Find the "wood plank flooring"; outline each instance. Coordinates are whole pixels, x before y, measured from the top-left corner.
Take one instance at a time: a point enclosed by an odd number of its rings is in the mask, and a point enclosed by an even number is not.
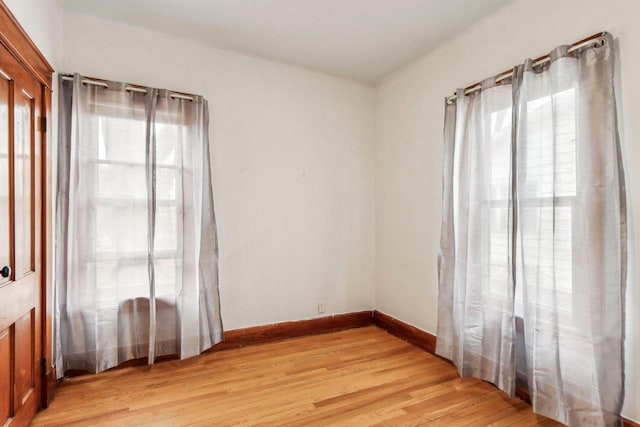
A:
[[[452,365],[372,326],[368,327],[205,354],[188,360],[167,362],[148,367],[127,368],[68,380],[59,388],[50,407],[36,415],[33,426],[85,425],[90,426],[173,426],[202,425],[327,426],[334,425],[357,426],[417,426],[421,425],[448,426],[554,426],[559,424],[532,414],[530,407],[519,399],[509,399],[492,385],[473,379],[460,379]]]

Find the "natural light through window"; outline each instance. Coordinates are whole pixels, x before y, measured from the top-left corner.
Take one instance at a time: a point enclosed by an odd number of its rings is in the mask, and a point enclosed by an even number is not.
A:
[[[136,118],[98,116],[98,152],[96,158],[96,184],[95,213],[97,233],[95,271],[99,289],[103,290],[98,297],[106,303],[117,303],[114,298],[122,300],[148,296],[148,222],[149,214],[146,159],[145,122]],[[173,294],[177,283],[181,282],[175,275],[180,271],[182,223],[180,156],[178,148],[180,125],[156,123],[156,186],[155,259],[156,295]],[[109,291],[118,283],[129,284],[119,289],[119,294]]]
[[[528,103],[523,125],[526,129],[520,139],[519,156],[523,160],[517,165],[520,178],[518,194],[523,227],[519,228],[516,245],[520,254],[520,244],[527,255],[535,253],[535,257],[527,257],[526,279],[523,275],[519,268],[517,282],[532,281],[539,285],[539,292],[553,294],[558,298],[557,304],[563,310],[570,312],[573,304],[572,297],[573,271],[572,253],[574,204],[577,196],[576,155],[575,89],[571,88],[545,97],[538,98]],[[509,245],[508,208],[505,189],[510,185],[511,139],[511,107],[491,113],[491,135],[492,147],[491,170],[491,231],[490,236],[491,276],[504,275],[504,261],[508,256]],[[499,286],[490,284],[492,294],[506,296],[506,291]],[[520,285],[516,297],[520,305],[522,300]]]

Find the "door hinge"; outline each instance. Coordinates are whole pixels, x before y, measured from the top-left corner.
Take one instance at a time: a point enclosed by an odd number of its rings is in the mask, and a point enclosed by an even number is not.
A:
[[[45,133],[48,131],[47,126],[47,117],[45,116],[41,117],[40,118],[40,131],[44,133]]]
[[[46,377],[48,374],[48,360],[46,357],[42,357],[41,360],[41,376]]]

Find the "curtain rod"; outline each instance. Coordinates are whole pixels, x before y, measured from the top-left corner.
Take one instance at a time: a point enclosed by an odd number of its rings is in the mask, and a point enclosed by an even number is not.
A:
[[[104,81],[98,79],[88,78],[82,79],[82,83],[86,84],[90,84],[103,87],[108,88],[108,84]],[[194,101],[194,96],[181,93],[174,92],[170,92],[169,97],[176,99],[182,99],[192,101]],[[147,90],[141,87],[127,85],[125,88],[126,91],[138,92],[143,93],[147,93]],[[68,81],[73,81],[74,79],[73,75],[67,74],[63,74],[61,79]]]
[[[580,48],[588,45],[592,43],[596,40],[606,35],[606,31],[597,33],[579,41],[572,43],[570,48],[566,52],[571,53]],[[505,79],[513,76],[513,69],[506,70],[498,74],[495,79],[495,82],[498,83]],[[464,88],[464,95],[467,95],[481,89],[482,82],[478,82]],[[547,54],[534,59],[532,66],[534,67],[541,65],[550,61],[550,56]],[[446,99],[447,104],[451,104],[457,99],[457,95],[456,94]]]

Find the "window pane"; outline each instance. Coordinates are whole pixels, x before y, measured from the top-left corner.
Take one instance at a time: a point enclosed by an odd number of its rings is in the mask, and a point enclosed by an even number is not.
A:
[[[180,176],[180,171],[177,169],[167,169],[158,167],[156,170],[156,196],[157,200],[166,202],[171,201],[175,203],[178,198],[178,186],[181,185]]]
[[[146,206],[147,195],[146,172],[144,165],[136,166],[132,166],[112,164],[98,164],[98,197],[103,198],[110,198],[129,199],[132,203],[134,200],[143,201]]]
[[[491,200],[506,200],[510,192],[511,172],[511,135],[512,109],[508,108],[491,113],[491,132],[490,136],[491,146]]]
[[[155,249],[158,252],[170,252],[176,256],[181,249],[181,243],[179,240],[182,230],[182,216],[177,207],[173,206],[166,206],[157,208],[156,222]]]
[[[521,139],[523,143],[520,148],[526,152],[526,161],[524,165],[526,176],[525,186],[521,189],[527,197],[550,197],[575,196],[576,192],[575,95],[575,89],[570,89],[553,95],[537,99],[528,103],[525,127],[525,133]]]
[[[155,264],[156,290],[156,295],[159,297],[172,297],[178,294],[181,288],[182,276],[181,278],[182,266],[181,259],[158,259]]]
[[[183,130],[182,126],[163,123],[156,123],[156,161],[158,165],[167,165],[180,166],[180,158],[178,150],[179,144],[181,140]]]
[[[488,169],[472,179],[478,182],[471,185],[478,187],[483,197],[490,200],[485,205],[480,222],[483,234],[489,229],[488,238],[483,246],[483,263],[488,266],[481,276],[485,286],[493,297],[499,297],[501,304],[505,302],[511,291],[512,284],[510,280],[511,250],[511,238],[509,201],[511,197],[512,115],[512,97],[511,88],[507,86],[497,86],[486,90],[483,94],[485,100],[480,111],[483,116],[482,131],[478,156],[486,158],[482,167]],[[488,180],[482,176],[488,174]]]
[[[102,160],[106,160],[130,162],[137,162],[144,165],[146,157],[145,132],[145,121],[132,118],[112,117],[104,116],[106,117],[99,117],[99,149],[98,158]]]
[[[98,256],[103,259],[128,258],[135,256],[144,256],[145,260],[148,252],[147,227],[148,222],[146,204],[130,204],[125,200],[119,203],[117,201],[112,204],[102,204],[96,207],[96,232],[97,236],[96,249]]]
[[[95,262],[95,270],[97,281],[97,299],[101,307],[108,306],[117,307],[120,301],[142,297],[149,297],[149,291],[148,266],[146,254],[143,257],[118,260],[106,260]]]
[[[120,301],[149,296],[148,243],[148,207],[146,133],[144,114],[137,110],[131,112],[113,109],[107,105],[96,109],[99,135],[98,151],[95,166],[98,179],[96,205],[96,257],[93,270],[101,290],[99,297],[102,304],[116,307]],[[156,164],[155,177],[156,191],[155,246],[154,263],[157,295],[173,296],[180,289],[181,273],[181,245],[182,221],[181,182],[179,140],[183,131],[182,126],[158,122],[156,126]]]
[[[0,236],[0,268],[10,265],[9,255],[10,245],[10,236],[9,232],[10,228],[9,213],[9,160],[8,156],[9,150],[9,94],[10,86],[8,81],[0,76],[0,230],[5,230]],[[9,278],[0,277],[0,283],[10,280]]]
[[[572,207],[547,206],[549,207],[535,207],[525,208],[520,211],[522,248],[524,261],[524,275],[525,285],[532,291],[536,292],[535,300],[538,304],[553,307],[557,304],[560,309],[570,311],[572,307],[572,212]]]
[[[33,270],[32,202],[32,153],[31,148],[33,125],[32,118],[33,101],[21,92],[15,100],[14,115],[14,127],[15,203],[15,223],[16,279],[21,277]]]
[[[518,219],[521,233],[518,244],[520,262],[525,264],[519,266],[520,281],[527,287],[522,291],[530,293],[528,297],[541,310],[557,308],[562,312],[561,323],[568,325],[573,307],[573,263],[572,248],[573,230],[572,205],[577,193],[576,152],[576,92],[574,88],[570,88],[529,101],[523,114],[522,133],[519,139],[519,186],[518,190],[520,210]],[[540,92],[548,94],[551,89],[544,87]]]
[[[505,297],[508,297],[508,291],[509,265],[507,261],[510,259],[510,239],[511,234],[509,230],[508,219],[509,211],[506,206],[504,207],[492,208],[490,211],[490,273],[489,284],[491,293]]]

